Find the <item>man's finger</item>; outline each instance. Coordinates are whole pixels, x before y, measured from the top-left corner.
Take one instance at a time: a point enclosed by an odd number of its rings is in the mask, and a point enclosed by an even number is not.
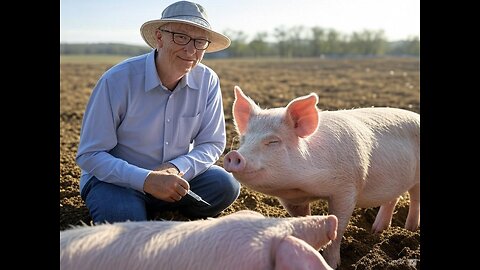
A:
[[[186,180],[182,179],[184,181],[179,181],[178,183],[182,188],[183,186],[183,189],[187,190],[191,189],[190,188],[189,184]]]
[[[177,194],[182,197],[186,195],[187,194],[187,190],[181,186],[178,186],[176,190]]]

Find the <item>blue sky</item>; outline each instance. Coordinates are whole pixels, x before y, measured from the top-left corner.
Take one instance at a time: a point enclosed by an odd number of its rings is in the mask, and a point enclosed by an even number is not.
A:
[[[242,31],[252,38],[256,33],[263,32],[273,33],[275,27],[283,26],[287,28],[302,25],[308,28],[316,26],[328,29],[332,28],[344,34],[366,30],[384,30],[386,38],[391,41],[408,38],[414,36],[420,37],[420,0],[248,0],[193,0],[206,8],[209,20],[214,29],[221,32],[228,30]],[[164,8],[177,1],[149,0],[60,0],[60,42],[77,43],[116,42],[137,45],[145,44],[139,33],[140,26],[146,21],[154,19],[159,19]]]

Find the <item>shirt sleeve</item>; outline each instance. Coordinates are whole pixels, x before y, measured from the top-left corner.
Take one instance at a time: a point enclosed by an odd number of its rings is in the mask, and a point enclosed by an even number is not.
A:
[[[222,96],[219,81],[217,76],[215,76],[210,87],[206,106],[206,110],[198,133],[194,140],[194,148],[187,154],[168,161],[177,167],[185,175],[182,177],[188,181],[207,170],[211,166],[219,159],[225,148],[226,144],[226,140],[225,121],[222,100]]]
[[[82,170],[94,176],[100,180],[122,186],[129,187],[142,192],[145,179],[151,170],[149,170],[130,164],[124,160],[112,156],[109,151],[115,147],[117,143],[116,129],[121,121],[121,116],[125,109],[119,105],[112,106],[111,94],[107,79],[102,77],[93,90],[84,114],[76,160],[77,163]]]

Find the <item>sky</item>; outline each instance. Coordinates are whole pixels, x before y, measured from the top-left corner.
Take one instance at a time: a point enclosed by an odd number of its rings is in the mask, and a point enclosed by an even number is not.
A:
[[[288,29],[295,26],[303,26],[307,28],[318,27],[335,30],[348,35],[354,32],[360,32],[364,30],[383,31],[387,40],[392,41],[410,38],[414,36],[420,37],[420,0],[192,0],[206,8],[209,21],[215,31],[223,33],[227,31],[242,31],[250,38],[261,32],[273,33],[275,27],[284,27]],[[160,19],[162,10],[178,0],[60,0],[60,43],[122,43],[134,45],[146,45],[140,34],[140,25],[149,20]]]

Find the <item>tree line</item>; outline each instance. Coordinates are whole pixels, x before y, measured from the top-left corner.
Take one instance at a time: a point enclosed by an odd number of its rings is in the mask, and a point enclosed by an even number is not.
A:
[[[399,41],[388,41],[383,30],[376,31],[366,30],[349,34],[343,34],[333,29],[326,29],[319,27],[308,28],[301,26],[296,26],[288,28],[282,26],[274,29],[273,33],[261,32],[256,34],[249,40],[249,36],[242,31],[228,30],[224,32],[232,41],[230,47],[222,51],[205,55],[206,58],[249,57],[333,57],[398,55],[405,56],[419,56],[420,50],[420,38],[415,36]],[[60,43],[60,54],[102,54],[139,55],[150,51],[150,47],[111,43],[77,44]]]

